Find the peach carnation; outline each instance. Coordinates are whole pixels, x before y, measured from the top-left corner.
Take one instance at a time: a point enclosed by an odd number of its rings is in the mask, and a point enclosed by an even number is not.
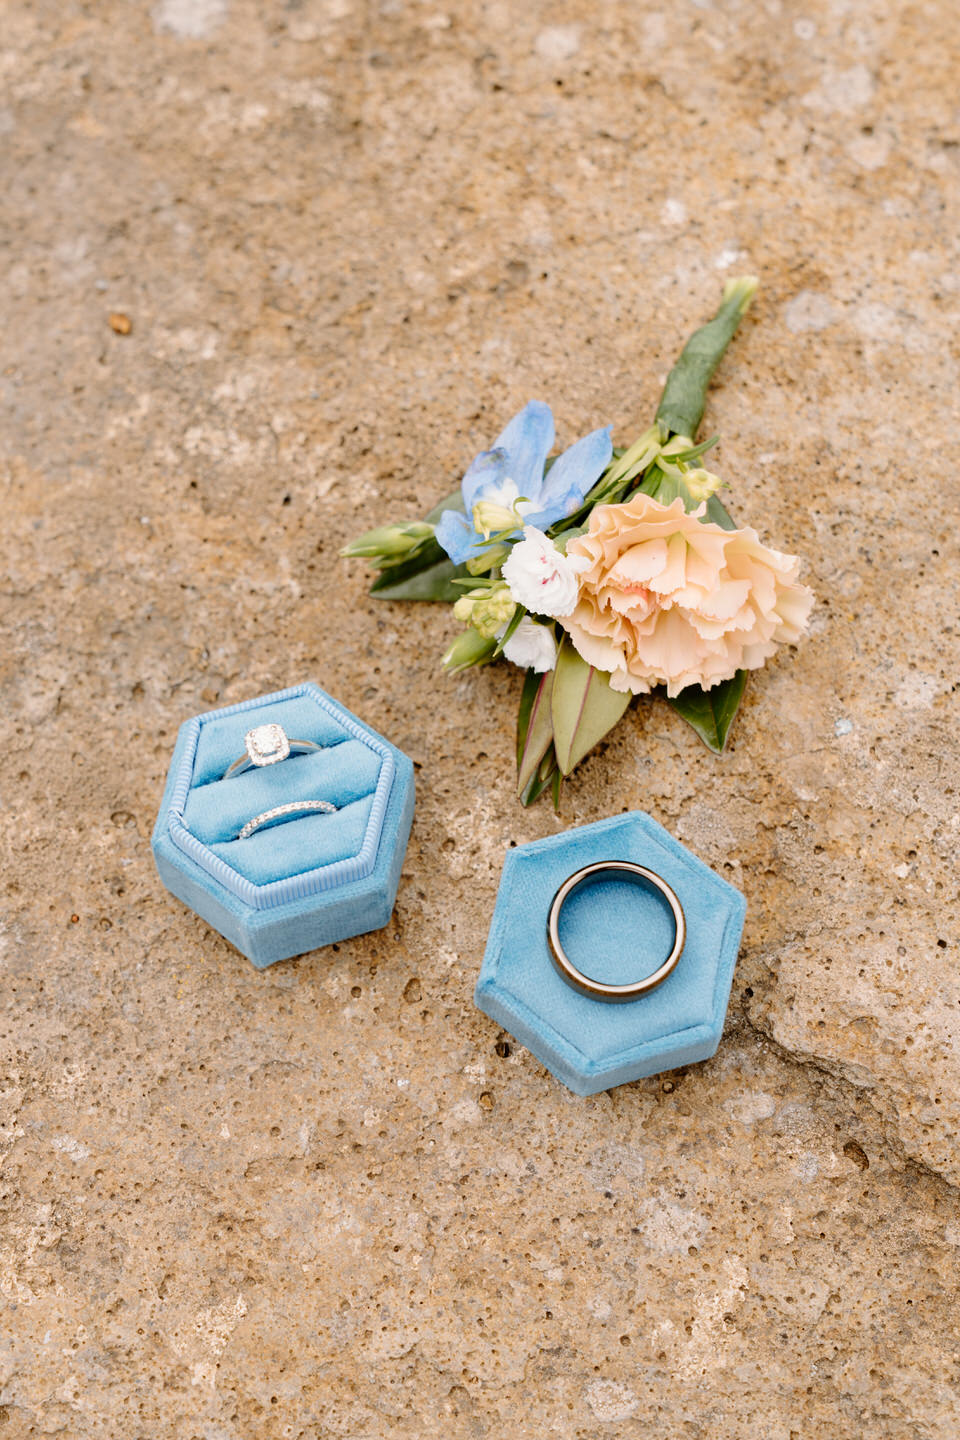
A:
[[[813,591],[797,582],[800,560],[764,546],[752,528],[729,530],[700,519],[706,506],[687,514],[679,497],[668,506],[640,492],[627,503],[597,506],[591,513],[588,532],[568,542],[567,555],[585,557],[591,564],[581,573],[578,603],[572,614],[560,621],[585,661],[610,675],[611,689],[643,694],[664,683],[671,698],[692,683],[707,689],[734,676],[737,670],[760,668],[781,643],[795,643],[805,628],[813,602]]]

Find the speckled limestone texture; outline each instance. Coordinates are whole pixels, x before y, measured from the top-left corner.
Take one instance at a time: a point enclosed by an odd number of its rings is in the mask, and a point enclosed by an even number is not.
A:
[[[367,1440],[510,1435],[585,1440],[953,1440],[960,1429],[960,1109],[956,747],[958,504],[951,454],[958,418],[958,8],[948,0],[710,0],[423,4],[361,0],[7,0],[0,25],[0,437],[3,490],[2,803],[3,865],[0,1440]],[[384,518],[422,513],[531,394],[553,402],[562,443],[609,419],[624,440],[646,425],[675,349],[736,272],[758,273],[763,289],[715,385],[708,414],[732,508],[782,548],[804,552],[819,598],[809,641],[752,682],[727,756],[714,759],[660,701],[633,710],[567,790],[561,817],[512,798],[512,730],[519,678],[506,667],[445,681],[436,670],[449,615],[369,601],[362,567],[335,559],[345,539]],[[645,809],[748,895],[747,925],[724,1042],[710,1063],[580,1101],[471,1007],[505,848],[628,808]],[[313,677],[416,759],[419,807],[391,928],[261,974],[161,889],[150,862],[149,833],[178,724],[186,715]]]

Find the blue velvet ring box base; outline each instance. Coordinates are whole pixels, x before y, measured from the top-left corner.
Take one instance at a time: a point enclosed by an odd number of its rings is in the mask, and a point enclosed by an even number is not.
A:
[[[587,1095],[709,1057],[716,1051],[722,1032],[746,909],[744,897],[643,812],[630,812],[510,850],[507,855],[475,997],[476,1005],[527,1048],[575,1093]],[[688,938],[676,968],[659,987],[625,1004],[592,999],[572,989],[555,970],[549,952],[546,926],[552,899],[563,880],[584,866],[601,860],[629,860],[655,871],[675,890],[685,914]],[[613,984],[627,983],[655,970],[671,949],[675,933],[669,908],[659,892],[625,881],[603,879],[574,893],[563,908],[559,935],[567,955],[586,975]]]
[[[260,967],[386,925],[392,912],[413,816],[414,788],[412,762],[315,685],[305,684],[193,718],[181,727],[152,841],[157,868],[165,886]],[[323,748],[223,779],[227,767],[244,753],[244,737],[251,728],[276,721],[292,739],[318,742]],[[309,813],[275,822],[240,841],[239,832],[248,819],[275,807],[304,799],[331,801],[336,813]]]

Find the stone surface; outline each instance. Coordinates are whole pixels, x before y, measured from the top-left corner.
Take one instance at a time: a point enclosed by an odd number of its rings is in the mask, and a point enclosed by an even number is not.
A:
[[[945,0],[560,4],[208,0],[10,0],[0,40],[2,581],[3,1044],[0,1436],[218,1440],[517,1435],[713,1440],[952,1440],[958,1431],[958,1120],[957,494],[948,448],[957,431],[957,9]],[[757,272],[762,294],[717,380],[706,420],[732,509],[784,549],[804,552],[819,598],[810,641],[751,682],[728,755],[715,760],[659,701],[633,709],[568,789],[561,813],[518,810],[512,795],[512,733],[519,678],[506,667],[444,681],[435,660],[453,631],[446,612],[376,604],[337,547],[374,522],[422,514],[527,397],[551,400],[562,444],[608,419],[625,440],[647,425],[667,366],[730,273]],[[708,1065],[583,1101],[571,1096],[471,1006],[504,848],[624,808],[645,808],[748,895],[747,929],[724,1042]],[[190,713],[314,677],[418,761],[419,811],[392,927],[262,975],[163,893],[152,871],[148,838],[177,724]]]

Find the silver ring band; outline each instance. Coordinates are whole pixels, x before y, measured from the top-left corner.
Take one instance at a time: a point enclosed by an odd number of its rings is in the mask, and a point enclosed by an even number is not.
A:
[[[560,976],[573,988],[592,999],[614,1003],[630,1001],[654,989],[668,977],[678,962],[685,944],[686,924],[683,909],[675,892],[659,875],[644,866],[626,861],[602,861],[587,866],[572,874],[558,889],[551,904],[547,925],[547,936],[552,960]],[[618,985],[608,984],[586,975],[575,966],[564,951],[559,935],[559,921],[563,905],[572,894],[595,877],[609,874],[638,883],[649,883],[666,898],[672,912],[676,931],[674,944],[666,960],[652,973],[635,982]]]
[[[331,803],[321,800],[303,800],[274,807],[257,815],[247,822],[240,831],[237,838],[241,840],[249,838],[259,829],[272,821],[296,814],[313,812],[336,813],[337,807]]]
[[[289,738],[280,724],[270,723],[254,727],[245,735],[245,753],[230,765],[221,778],[232,778],[252,768],[260,768],[278,763],[293,753],[304,753],[322,750],[324,746],[312,741]]]

